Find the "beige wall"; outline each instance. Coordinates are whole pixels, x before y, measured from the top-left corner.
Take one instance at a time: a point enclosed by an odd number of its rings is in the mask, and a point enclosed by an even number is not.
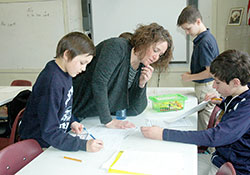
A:
[[[225,29],[227,25],[228,21],[229,15],[231,8],[238,7],[243,7],[244,9],[244,13],[241,25],[246,25],[246,18],[247,10],[248,0],[218,0],[213,4],[217,7],[217,11],[216,20],[217,18],[216,25],[216,37],[218,44],[220,52],[224,51],[226,49],[225,46]],[[236,28],[238,27],[236,26],[235,26]]]
[[[225,50],[225,28],[227,24],[230,9],[233,7],[245,7],[245,12],[242,24],[246,24],[246,9],[248,0],[239,0],[235,1],[223,0],[213,0],[209,1],[199,1],[199,8],[202,14],[205,25],[211,29],[212,34],[216,37],[220,51],[221,52]],[[149,86],[157,87],[158,83],[160,87],[180,87],[193,86],[193,83],[189,82],[183,82],[181,79],[181,74],[185,72],[189,71],[189,63],[185,64],[171,64],[167,72],[161,73],[159,83],[158,82],[158,73],[156,72],[153,76],[149,83]],[[9,85],[15,79],[26,79],[31,81],[34,83],[38,75],[41,70],[0,70],[0,85]],[[80,0],[74,1],[69,2],[69,0],[63,0],[67,1],[66,6],[66,12],[69,17],[68,18],[67,26],[69,31],[80,30],[78,29],[82,26],[81,22],[80,5]],[[192,41],[190,38],[191,47],[192,49]]]

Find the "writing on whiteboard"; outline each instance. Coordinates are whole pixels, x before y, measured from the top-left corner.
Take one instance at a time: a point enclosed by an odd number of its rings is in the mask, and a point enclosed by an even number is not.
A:
[[[1,21],[0,25],[6,27],[11,27],[16,25],[16,22],[9,22]]]
[[[27,17],[49,17],[50,15],[50,13],[45,10],[36,11],[36,9],[35,11],[32,7],[28,7],[30,8],[27,8]]]

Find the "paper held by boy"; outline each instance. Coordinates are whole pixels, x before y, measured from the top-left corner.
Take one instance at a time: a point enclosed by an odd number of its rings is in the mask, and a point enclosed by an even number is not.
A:
[[[176,122],[176,121],[189,116],[205,108],[209,101],[204,101],[189,110],[187,110],[183,109],[182,111],[178,111],[178,113],[174,112],[158,112],[150,111],[150,114],[145,114],[147,119],[152,122],[152,121],[156,120],[168,123]]]

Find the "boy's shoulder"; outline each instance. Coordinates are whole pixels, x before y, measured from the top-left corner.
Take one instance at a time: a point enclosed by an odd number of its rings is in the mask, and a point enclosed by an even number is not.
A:
[[[249,111],[250,111],[250,89],[248,89],[248,90],[239,95],[235,98],[236,99],[232,101],[233,105],[231,106],[235,106],[234,108],[236,109],[237,108],[239,104],[246,106],[248,106],[249,107]],[[230,103],[230,102],[232,99],[231,95],[230,97],[227,97],[226,99],[226,103]]]
[[[214,42],[215,41],[216,42],[215,38],[212,34],[208,28],[207,30],[201,33],[196,37],[195,41],[198,41],[206,43],[207,42]]]
[[[38,77],[36,83],[43,84],[47,84],[47,85],[52,83],[53,84],[57,84],[65,79],[66,80],[71,79],[70,75],[64,72],[59,67],[55,62],[55,60],[52,60],[48,62],[45,67],[41,72]]]
[[[214,50],[215,54],[216,54],[215,57],[219,54],[219,51],[217,42],[215,38],[210,32],[209,30],[206,31],[197,36],[197,38],[195,38],[194,42],[197,46],[198,44],[200,48],[209,48],[210,50]]]

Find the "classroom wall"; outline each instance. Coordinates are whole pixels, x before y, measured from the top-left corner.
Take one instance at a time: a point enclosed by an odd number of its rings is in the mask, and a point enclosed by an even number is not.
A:
[[[211,30],[212,34],[216,37],[220,51],[221,53],[225,48],[225,27],[226,27],[230,9],[233,7],[244,7],[246,11],[248,0],[239,0],[235,1],[221,0],[220,1],[214,0],[209,1],[199,1],[198,5],[203,17],[203,20],[206,26]],[[185,72],[189,71],[190,62],[185,64],[170,64],[168,70],[158,76],[157,72],[154,73],[153,76],[148,85],[152,87],[158,87],[156,86],[165,87],[188,87],[193,86],[193,82],[183,82],[181,79],[181,74]],[[81,1],[82,0],[63,0],[65,5],[64,12],[66,16],[66,31],[82,31]],[[9,85],[15,79],[26,79],[31,81],[34,83],[41,69],[21,69],[17,70],[13,69],[0,69],[0,85]],[[190,48],[192,51],[192,38],[190,38]],[[12,51],[10,48],[10,52]]]
[[[71,31],[83,31],[82,22],[81,5],[81,0],[58,0],[56,1],[61,1],[63,5],[64,26],[61,27],[63,27],[65,32],[67,33]],[[10,68],[4,69],[0,69],[0,86],[3,85],[10,85],[11,82],[16,79],[25,79],[29,80],[34,84],[35,81],[38,75],[47,62],[46,60],[41,66],[41,68],[32,68],[28,69],[22,68],[18,69]],[[20,3],[31,2],[31,0],[13,0],[12,2]],[[54,54],[55,56],[55,51],[53,51],[52,56],[49,58],[44,58],[48,60],[54,59],[53,58]],[[0,0],[0,3],[4,3],[9,2],[6,0]],[[34,45],[37,45],[38,52],[39,50],[39,43],[34,43]],[[21,62],[21,56],[19,56],[16,60]],[[31,66],[34,62],[35,61],[30,58],[31,64]],[[32,0],[35,2],[39,2],[43,0],[41,0]],[[9,52],[13,52],[13,48],[10,48]],[[32,52],[36,52],[35,48]],[[11,65],[12,63],[10,59],[10,61]],[[61,32],[61,29],[57,29],[60,30]],[[0,14],[1,16],[1,11]],[[41,32],[43,31],[42,29]]]
[[[246,21],[247,7],[249,0],[235,0],[231,1],[225,0],[219,0],[214,2],[216,3],[214,4],[217,8],[216,7],[217,12],[216,19],[216,26],[215,24],[216,30],[216,37],[218,44],[220,52],[225,51],[223,50],[227,49],[225,46],[226,35],[226,31],[225,31],[228,21],[229,15],[231,8],[236,7],[243,7],[244,9],[244,14],[242,20],[241,26],[246,25]],[[233,26],[236,28],[239,26]],[[248,27],[250,27],[249,25]]]

